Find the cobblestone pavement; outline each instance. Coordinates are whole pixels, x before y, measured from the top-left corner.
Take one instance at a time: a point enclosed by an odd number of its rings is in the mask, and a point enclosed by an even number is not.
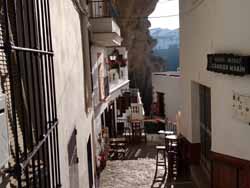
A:
[[[125,157],[125,160],[130,160],[132,161],[140,159],[156,159],[156,151],[155,147],[162,144],[160,140],[156,140],[152,139],[153,140],[150,140],[146,143],[133,144],[129,145],[129,149]],[[187,172],[183,172],[176,175],[178,176],[174,178],[169,178],[168,175],[167,175],[164,183],[160,185],[158,184],[151,185],[151,188],[196,188],[196,187],[192,181],[190,175],[190,171],[188,167],[186,171]],[[153,183],[153,178],[152,181]]]

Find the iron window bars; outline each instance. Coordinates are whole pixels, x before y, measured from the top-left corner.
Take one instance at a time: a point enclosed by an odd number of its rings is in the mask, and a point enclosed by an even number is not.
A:
[[[0,70],[5,70],[6,75],[1,74],[1,84],[4,92],[7,96],[8,118],[11,141],[10,148],[12,156],[10,160],[10,169],[6,171],[11,175],[10,182],[13,186],[22,187],[61,187],[59,156],[58,131],[54,71],[50,17],[49,0],[0,0],[3,12],[0,16],[1,36],[0,48],[1,58]]]

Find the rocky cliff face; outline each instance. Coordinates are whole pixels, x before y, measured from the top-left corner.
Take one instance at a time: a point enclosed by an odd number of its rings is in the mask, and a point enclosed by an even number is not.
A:
[[[128,0],[130,1],[122,0],[116,0],[119,16],[117,20],[122,32],[122,36],[124,39],[123,46],[126,46],[129,52],[129,77],[131,81],[131,87],[135,87],[139,88],[141,93],[142,99],[144,103],[146,112],[149,112],[152,99],[152,92],[151,73],[153,72],[162,70],[164,62],[162,59],[153,56],[152,52],[152,48],[156,45],[156,41],[151,38],[149,30],[150,22],[145,18],[152,13],[158,1],[159,0]]]

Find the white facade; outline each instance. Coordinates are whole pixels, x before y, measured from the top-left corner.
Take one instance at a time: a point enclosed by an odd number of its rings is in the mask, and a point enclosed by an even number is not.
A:
[[[206,70],[207,62],[207,54],[212,53],[232,53],[242,55],[249,55],[250,51],[250,28],[249,21],[250,13],[249,9],[250,5],[250,1],[246,0],[209,0],[202,2],[198,7],[194,8],[193,0],[180,1],[180,57],[182,81],[182,98],[183,104],[182,108],[181,131],[186,138],[193,143],[200,143],[198,100],[198,93],[197,84],[201,84],[211,88],[212,134],[212,151],[239,158],[250,160],[249,140],[250,130],[248,123],[233,118],[232,100],[234,91],[239,93],[250,94],[250,76],[241,77],[209,72]]]
[[[119,37],[121,34],[120,28],[114,20],[113,18],[92,18],[94,19],[90,19],[90,24],[91,22],[93,32],[98,33],[116,33]]]
[[[158,72],[160,73],[154,72],[156,73],[152,73],[152,81],[153,91],[154,103],[157,99],[156,98],[156,93],[159,92],[164,94],[165,114],[167,118],[171,121],[175,122],[177,113],[181,110],[181,80],[179,72]]]
[[[92,31],[92,38],[91,40],[96,44],[100,46],[110,47],[115,46],[120,46],[122,41],[120,28],[112,16],[111,12],[116,10],[116,9],[113,4],[107,1],[100,1],[90,0],[89,2],[90,6],[89,9],[91,13],[90,23]]]
[[[119,47],[115,48],[108,48],[101,46],[93,45],[91,48],[92,71],[93,79],[93,85],[94,93],[93,91],[94,107],[94,127],[95,149],[96,155],[98,155],[101,149],[99,142],[98,144],[98,139],[102,130],[102,126],[101,116],[105,111],[108,107],[111,102],[114,102],[115,108],[116,109],[116,100],[122,93],[121,91],[129,88],[128,71],[128,66],[120,67],[120,72],[116,69],[109,69],[107,62],[108,62],[108,55],[111,54],[114,49],[118,49],[120,54],[123,54],[123,58],[127,58],[127,49]],[[106,87],[102,81],[103,76],[104,77],[108,78],[108,88],[109,88],[108,92],[104,98],[101,97],[101,93],[103,93],[103,89]],[[117,121],[116,115],[115,115],[115,124]],[[115,110],[115,114],[118,114],[117,113]],[[121,71],[123,72],[121,75]]]
[[[85,84],[87,84],[84,78],[84,64],[89,63],[84,60],[83,50],[84,45],[82,42],[83,33],[87,31],[87,26],[82,30],[78,12],[72,1],[64,0],[57,0],[53,1],[50,1],[50,6],[52,31],[53,45],[55,56],[54,55],[56,89],[59,126],[58,130],[59,134],[60,163],[61,167],[61,172],[62,188],[70,188],[69,181],[71,174],[69,174],[68,154],[67,147],[70,137],[75,128],[77,129],[77,153],[79,160],[78,166],[79,180],[79,185],[89,185],[88,175],[87,142],[92,130],[92,115],[93,113],[90,109],[89,113],[86,113],[85,104],[86,103],[84,93]]]

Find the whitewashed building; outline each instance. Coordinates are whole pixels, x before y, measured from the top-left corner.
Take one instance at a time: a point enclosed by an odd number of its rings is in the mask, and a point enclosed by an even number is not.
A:
[[[98,173],[100,166],[100,162],[99,160],[101,155],[109,155],[105,149],[105,140],[109,137],[117,137],[117,98],[121,95],[123,90],[127,90],[129,87],[128,72],[128,53],[125,47],[121,47],[122,38],[120,29],[115,20],[117,13],[116,5],[111,1],[93,1],[89,1],[91,38],[91,56],[92,68],[93,90],[94,121],[94,128],[93,128],[95,147],[94,155],[96,158],[96,170]]]
[[[227,66],[235,66],[234,61],[225,60],[229,55],[224,54],[232,54],[244,56],[250,55],[250,25],[248,24],[250,15],[249,9],[250,5],[250,1],[244,0],[233,1],[231,0],[185,0],[180,2],[180,55],[182,87],[183,89],[182,96],[183,106],[182,104],[181,133],[186,139],[189,158],[192,163],[200,164],[211,183],[213,188],[225,187],[230,188],[235,188],[237,187],[246,188],[250,186],[250,147],[249,134],[250,136],[249,115],[250,77],[248,72],[244,68],[240,70],[246,71],[246,75],[242,76],[238,76],[233,74],[228,74]],[[225,74],[207,70],[208,62],[207,54],[222,54],[223,58],[212,60],[216,67]],[[237,73],[238,68],[234,70],[230,68],[230,71]],[[243,66],[239,62],[237,66]]]
[[[157,110],[159,115],[167,118],[169,121],[176,122],[176,117],[180,111],[181,109],[181,77],[179,72],[153,72],[152,75],[153,96],[153,103],[157,106]]]

